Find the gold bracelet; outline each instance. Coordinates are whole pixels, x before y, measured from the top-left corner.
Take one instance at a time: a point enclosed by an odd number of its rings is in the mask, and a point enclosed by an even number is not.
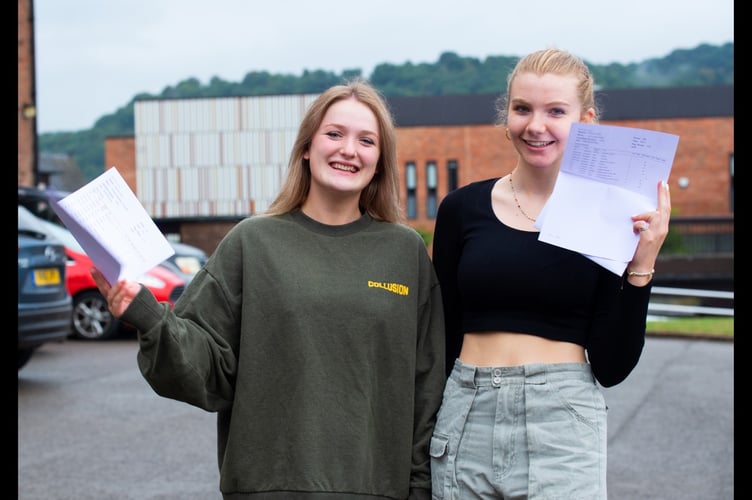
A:
[[[653,269],[649,272],[637,272],[628,270],[627,275],[629,277],[633,276],[638,277],[653,277],[655,273],[655,269]]]

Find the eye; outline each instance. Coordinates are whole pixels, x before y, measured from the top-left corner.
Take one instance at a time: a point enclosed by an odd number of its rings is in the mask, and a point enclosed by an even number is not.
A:
[[[336,131],[329,131],[324,134],[331,138],[337,138],[342,137],[342,134],[340,132]]]
[[[561,108],[552,108],[550,112],[553,115],[560,116],[565,115],[567,114],[565,110]]]
[[[376,145],[376,141],[373,138],[369,137],[365,137],[361,139],[361,143],[362,142],[365,144],[373,146]]]
[[[515,113],[522,114],[526,113],[530,111],[530,108],[525,105],[519,104],[514,106],[513,105],[512,109]]]

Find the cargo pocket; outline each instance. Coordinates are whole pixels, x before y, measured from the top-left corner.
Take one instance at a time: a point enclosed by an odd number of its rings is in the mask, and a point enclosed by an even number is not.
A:
[[[434,434],[431,439],[429,452],[431,459],[432,498],[433,500],[445,499],[446,484],[448,481],[447,477],[449,442],[449,437],[441,434]]]

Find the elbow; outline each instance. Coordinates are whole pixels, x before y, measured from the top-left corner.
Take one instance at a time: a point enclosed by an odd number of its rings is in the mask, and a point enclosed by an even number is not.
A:
[[[599,384],[604,387],[612,387],[621,383],[628,377],[637,365],[642,353],[644,345],[644,335],[639,342],[634,342],[629,346],[622,344],[618,346],[612,344],[608,349],[600,350],[588,351],[588,358],[595,377]]]
[[[622,382],[627,376],[621,377],[615,377],[611,376],[601,377],[596,376],[596,379],[602,387],[607,388],[615,386]]]
[[[625,380],[633,370],[637,363],[636,359],[633,363],[616,365],[612,364],[606,365],[591,364],[594,376],[600,385],[606,388],[616,386]]]

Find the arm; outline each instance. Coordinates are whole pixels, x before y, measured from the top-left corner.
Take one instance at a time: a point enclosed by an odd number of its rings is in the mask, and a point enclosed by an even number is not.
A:
[[[598,381],[605,387],[613,386],[623,381],[635,367],[641,354],[644,344],[647,313],[652,285],[652,273],[661,247],[668,233],[671,206],[668,184],[662,181],[657,185],[658,195],[658,205],[657,210],[632,217],[634,223],[633,230],[641,235],[634,255],[623,277],[608,276],[602,280],[596,293],[599,301],[593,323],[589,343],[587,347],[589,360]]]
[[[156,393],[162,396],[185,402],[208,411],[216,411],[228,408],[233,402],[237,365],[238,323],[232,306],[224,298],[225,293],[215,278],[203,269],[193,279],[172,311],[167,304],[160,304],[144,289],[123,316],[124,320],[138,327],[139,333],[139,350],[137,358],[141,373]]]
[[[647,310],[652,286],[649,284],[637,287],[608,271],[604,271],[596,295],[598,303],[592,324],[587,347],[588,358],[596,378],[603,387],[615,386],[626,378],[638,363],[644,345]]]
[[[457,278],[457,271],[462,248],[460,219],[457,204],[452,196],[446,196],[439,206],[436,219],[432,250],[432,259],[440,285],[444,312],[446,336],[446,356],[445,369],[447,377],[451,372],[455,360],[460,354],[462,338],[461,325],[461,301],[459,293]]]
[[[227,298],[241,296],[230,292],[204,267],[186,289],[173,310],[166,304],[158,303],[150,291],[136,282],[122,280],[113,286],[109,285],[98,270],[92,270],[92,274],[102,294],[107,298],[110,310],[115,316],[135,326],[139,332],[138,364],[144,378],[159,395],[191,404],[209,411],[216,411],[229,407],[234,396],[234,382],[237,365],[236,354],[239,335],[237,317],[238,303]],[[232,262],[236,262],[230,255],[227,261],[221,261],[214,266],[221,272]],[[232,269],[233,274],[238,275],[237,269]]]
[[[643,286],[652,281],[653,273],[659,252],[668,233],[671,207],[669,187],[666,182],[661,181],[658,185],[658,205],[657,210],[632,216],[634,233],[641,235],[632,261],[628,264],[626,280],[634,286]]]
[[[417,343],[416,348],[415,399],[412,462],[409,500],[430,500],[431,488],[430,459],[429,448],[437,412],[442,400],[445,378],[444,361],[445,357],[444,332],[444,319],[440,288],[427,254],[426,257],[425,273],[431,276],[429,294],[426,301],[420,306]]]

